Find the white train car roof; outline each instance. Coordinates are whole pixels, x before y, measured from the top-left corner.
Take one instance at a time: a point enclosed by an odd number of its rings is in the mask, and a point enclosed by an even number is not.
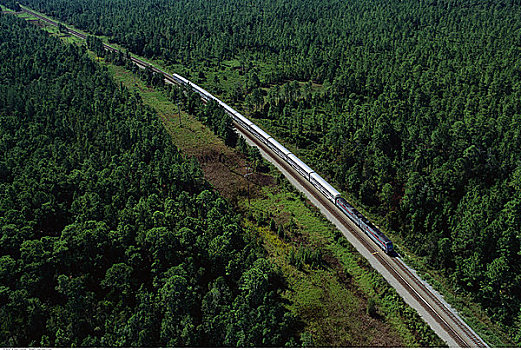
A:
[[[272,137],[267,141],[271,143],[279,150],[285,155],[291,154],[291,151],[290,151],[282,145],[276,140]]]
[[[214,100],[217,100],[213,95],[201,87],[197,85],[193,84],[197,87],[197,89],[210,98]]]
[[[217,100],[218,103],[227,111],[232,114],[237,115],[238,113],[227,104],[221,101],[222,100]]]
[[[222,101],[217,99],[217,102],[229,113],[235,116],[243,121],[248,125],[252,123],[252,122],[236,111],[231,107],[227,104]]]
[[[293,154],[289,154],[287,157],[291,159],[294,162],[301,168],[309,175],[309,174],[314,172],[310,167]]]
[[[263,137],[267,140],[272,137],[255,124],[253,124],[253,123],[249,126],[253,129]]]
[[[186,84],[189,84],[189,81],[185,78],[175,73],[171,75],[175,78],[176,78]]]
[[[199,86],[192,82],[189,82],[193,89],[194,89],[199,93],[205,95],[209,97],[211,96],[208,92]]]
[[[184,82],[178,75],[174,74],[170,74],[170,78],[171,76],[176,82],[180,83],[184,83]]]
[[[309,176],[313,178],[319,183],[331,194],[333,198],[336,198],[341,195],[340,194],[336,189],[321,177],[321,176],[314,172]]]
[[[174,77],[179,79],[180,80],[185,84],[189,85],[193,89],[202,94],[206,95],[207,97],[215,99],[215,97],[205,90],[199,86],[190,81],[183,77],[179,75],[174,73],[173,75]]]
[[[232,114],[239,119],[240,119],[246,124],[251,126],[252,122],[239,113],[237,112],[227,104],[216,98],[206,90],[195,84],[183,77],[175,73],[171,75],[176,79],[180,81],[191,86],[193,88],[204,94],[210,98],[214,99],[215,100],[227,111]]]
[[[231,112],[230,113],[236,118],[240,120],[245,124],[249,126],[254,125],[252,121],[248,119],[241,114],[237,112],[230,108]]]

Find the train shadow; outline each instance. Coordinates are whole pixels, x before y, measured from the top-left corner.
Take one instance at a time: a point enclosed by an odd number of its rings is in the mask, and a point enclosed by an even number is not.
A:
[[[393,251],[388,254],[388,255],[393,258],[401,258],[401,255],[396,252],[397,251]]]

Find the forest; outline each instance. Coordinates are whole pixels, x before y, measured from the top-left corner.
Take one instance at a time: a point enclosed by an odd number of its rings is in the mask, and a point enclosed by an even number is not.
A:
[[[24,4],[96,34],[106,35],[132,52],[198,70],[222,71],[225,60],[238,60],[246,82],[232,91],[220,88],[217,81],[200,81],[205,86],[214,86],[231,102],[242,104],[260,124],[283,141],[298,147],[298,154],[377,219],[397,244],[422,257],[427,265],[441,272],[458,292],[469,295],[521,346],[521,262],[520,256],[521,208],[521,17],[521,3],[516,0],[391,0],[387,1],[289,0],[245,2],[233,0],[182,0],[174,2],[163,0],[72,0],[26,0]]]
[[[171,142],[156,114],[135,95],[113,81],[106,71],[88,57],[85,48],[68,45],[20,19],[0,14],[0,342],[1,346],[64,347],[263,346],[299,346],[299,321],[284,306],[279,292],[285,287],[280,274],[265,258],[263,249],[243,231],[240,215],[204,181],[199,165],[194,158],[185,158]]]

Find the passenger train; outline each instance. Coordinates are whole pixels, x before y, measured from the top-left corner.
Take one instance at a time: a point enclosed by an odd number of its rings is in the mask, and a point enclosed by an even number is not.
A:
[[[338,207],[353,222],[384,251],[389,255],[393,250],[393,244],[386,236],[367,219],[344,199],[339,192],[312,169],[268,134],[248,119],[225,103],[221,101],[202,88],[181,76],[177,74],[170,74],[157,70],[169,78],[178,83],[189,87],[200,95],[202,99],[207,100],[214,99],[231,116],[236,123],[253,135],[297,171],[330,201]]]
[[[168,80],[174,83],[186,86],[199,94],[202,99],[208,100],[213,99],[230,115],[236,123],[249,132],[285,161],[308,181],[330,201],[338,207],[343,212],[382,249],[388,254],[393,251],[393,244],[386,236],[342,197],[338,191],[297,157],[268,134],[248,119],[212,95],[206,90],[177,74],[170,74],[154,66],[135,57],[131,56],[130,59],[134,62],[143,67],[151,67],[152,71],[161,74]],[[84,39],[85,35],[69,29],[72,34]],[[104,43],[105,49],[117,52],[118,50]],[[37,16],[54,25],[58,25],[54,22],[37,15]],[[36,14],[26,10],[28,12],[36,16]]]

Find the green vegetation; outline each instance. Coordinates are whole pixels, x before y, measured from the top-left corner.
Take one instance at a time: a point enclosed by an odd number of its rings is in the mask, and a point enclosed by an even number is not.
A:
[[[353,277],[349,280],[339,262],[331,261],[331,256],[322,257],[322,248],[313,248],[316,244],[323,245],[325,237],[341,237],[315,211],[302,205],[302,197],[295,197],[293,193],[288,192],[289,184],[279,178],[283,185],[268,185],[265,190],[278,192],[278,196],[267,196],[270,200],[262,204],[267,207],[274,205],[284,208],[277,216],[278,226],[273,217],[270,221],[270,230],[289,243],[284,246],[281,257],[273,254],[268,255],[287,279],[288,289],[298,293],[285,293],[292,311],[304,320],[306,333],[302,334],[303,345],[334,346],[400,346],[404,344],[411,346],[442,346],[441,342],[408,306],[401,302],[389,286],[380,288],[377,292],[373,288],[375,277],[383,287],[387,284],[365,265],[363,269],[348,269]],[[241,159],[234,158],[232,171],[227,168],[221,168],[217,175],[211,169],[216,163],[207,163],[206,154],[216,152],[228,159],[234,153],[190,115],[182,113],[182,122],[178,124],[176,101],[186,110],[190,105],[197,116],[204,116],[207,109],[198,99],[189,99],[196,95],[180,94],[180,90],[163,84],[154,78],[150,71],[136,70],[134,66],[126,63],[117,55],[112,57],[109,53],[105,58],[121,66],[107,64],[109,71],[113,73],[115,80],[139,94],[144,103],[154,108],[160,115],[175,144],[182,147],[183,152],[193,154],[203,161],[205,176],[218,186],[221,180],[220,191],[224,193],[235,187],[236,192],[230,196],[233,200],[240,196],[242,175],[233,169],[240,169]],[[260,237],[268,250],[281,245],[264,228],[266,217],[262,214],[255,225],[247,224],[252,235]],[[249,147],[240,138],[236,149],[247,156],[254,169],[266,169],[256,148]],[[354,262],[356,268],[362,260],[354,251],[346,255],[345,240],[339,238],[337,250],[343,254],[342,263]],[[365,312],[364,307],[368,294],[377,298],[380,312],[360,318],[360,314]],[[311,218],[312,224],[297,228],[296,220],[290,220],[285,229],[278,215],[287,215]],[[304,260],[297,271],[289,266],[292,252],[296,252],[297,265],[300,258]],[[292,239],[303,235],[315,238],[307,242]],[[204,121],[214,126],[217,119],[209,118]],[[389,303],[382,298],[387,295],[392,296]],[[289,206],[280,202],[283,197],[285,203],[295,203]],[[251,213],[250,207],[243,208],[246,213]],[[357,285],[365,286],[362,290]],[[256,193],[258,186],[254,185]],[[252,204],[258,201],[253,199]]]
[[[19,1],[11,0],[2,0],[1,5],[2,10],[10,11],[9,10],[15,11],[17,12],[21,10],[20,6],[18,2]]]
[[[468,297],[482,307],[490,317],[517,345],[521,344],[520,244],[521,220],[521,80],[520,70],[521,7],[518,1],[473,0],[456,2],[449,0],[361,1],[261,1],[246,4],[230,0],[219,0],[211,4],[201,0],[184,0],[175,2],[139,0],[125,1],[91,0],[85,9],[81,1],[57,0],[27,0],[28,5],[72,23],[95,34],[103,34],[136,53],[161,59],[167,64],[198,72],[195,78],[207,86],[217,86],[228,101],[242,103],[269,131],[298,148],[300,156],[342,189],[387,231],[405,254],[415,253],[429,269],[439,270],[450,290]]]
[[[355,251],[346,252],[346,241],[313,209],[304,205],[301,197],[288,190],[293,188],[282,178],[278,177],[279,185],[261,186],[258,194],[251,201],[252,207],[242,207],[243,212],[257,216],[256,223],[247,220],[248,231],[255,237],[260,237],[266,249],[270,252],[269,257],[278,267],[287,280],[289,290],[298,292],[285,293],[291,310],[304,320],[306,333],[302,335],[303,345],[332,346],[399,346],[403,344],[410,346],[443,346],[441,341],[380,277],[365,264],[361,270],[358,264],[363,261]],[[215,134],[201,134],[200,124],[189,115],[183,113],[182,124],[178,123],[174,101],[179,103],[184,110],[189,109],[209,126],[219,125],[214,118],[203,118],[211,104],[203,105],[197,96],[188,92],[180,94],[181,89],[160,83],[147,70],[136,70],[134,66],[113,58],[106,58],[126,67],[107,65],[117,80],[139,93],[143,101],[156,109],[161,115],[176,144],[181,145],[183,150],[202,158],[209,152],[215,151],[230,157],[230,149],[215,140]],[[322,252],[327,239],[338,240],[333,249],[339,253],[338,257],[345,264],[355,264],[348,270],[354,279],[348,280],[338,261],[331,263],[331,254],[324,260]],[[248,147],[241,138],[236,149],[248,156],[250,164],[255,164],[252,169],[266,169],[256,148]],[[367,319],[360,319],[359,313],[364,312],[367,296],[378,299],[380,313],[371,313]],[[224,177],[226,188],[233,187],[237,180],[232,177],[242,178],[241,174],[222,172],[217,177]],[[271,232],[266,230],[267,218],[265,208],[273,208],[279,213],[268,222]],[[295,219],[284,223],[285,215],[301,218],[305,226],[298,225]],[[254,184],[256,193],[260,186]],[[246,204],[243,198],[241,206]],[[207,172],[206,177],[213,176]]]
[[[0,20],[0,262],[0,343],[4,346],[91,346],[296,346],[295,336],[299,330],[296,320],[285,310],[280,294],[284,284],[257,244],[243,233],[240,217],[233,212],[227,202],[216,194],[204,180],[198,163],[192,158],[184,158],[170,141],[155,113],[141,102],[139,96],[114,83],[109,74],[88,57],[84,49],[65,44],[13,16],[1,15]]]
[[[285,179],[280,178],[281,184],[275,187],[263,187],[263,195],[251,200],[251,216],[248,224],[262,239],[270,258],[283,272],[290,286],[284,295],[291,301],[290,308],[309,325],[305,328],[311,334],[315,346],[389,346],[431,346],[440,347],[444,344],[421,319],[415,311],[405,304],[392,287],[375,271],[368,264],[336,229],[310,204],[302,200],[302,196]],[[368,314],[370,299],[373,304],[372,313]]]

